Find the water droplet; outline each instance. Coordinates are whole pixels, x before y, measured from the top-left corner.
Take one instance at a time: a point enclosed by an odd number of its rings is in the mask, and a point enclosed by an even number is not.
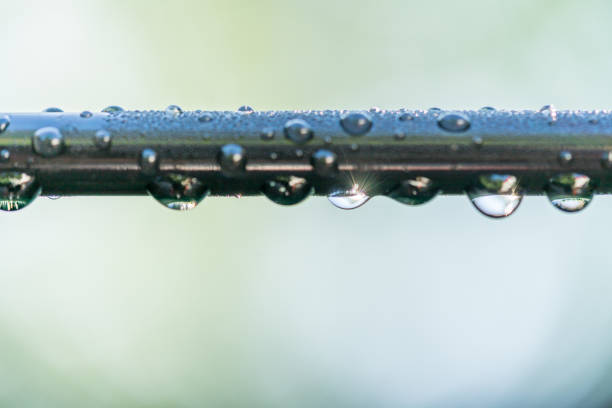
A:
[[[209,188],[202,183],[198,178],[184,175],[171,173],[166,175],[156,177],[147,187],[149,194],[164,206],[170,209],[183,211],[192,209],[198,205],[209,193]]]
[[[54,127],[44,127],[37,130],[32,137],[32,149],[38,154],[44,157],[51,157],[59,155],[64,150],[64,137],[58,129]]]
[[[398,119],[403,122],[410,121],[414,119],[414,117],[410,114],[406,113],[402,113],[404,114],[400,115]]]
[[[489,106],[485,106],[481,108],[480,107],[480,111],[485,113],[489,113],[494,112],[497,110],[493,107]]]
[[[305,143],[310,140],[313,136],[313,131],[308,123],[301,119],[293,119],[286,122],[284,129],[285,137],[291,140],[296,143],[301,144]]]
[[[394,133],[394,139],[397,140],[402,140],[406,139],[406,133],[400,130],[396,130]]]
[[[557,119],[557,112],[554,106],[552,105],[545,105],[538,111],[542,114],[548,117],[549,119],[549,124],[553,124]]]
[[[107,113],[113,114],[123,112],[124,110],[122,107],[114,105],[112,105],[103,109],[102,112]]]
[[[4,115],[0,117],[0,133],[3,133],[9,127],[10,123],[10,119],[8,116]]]
[[[274,139],[275,135],[275,133],[274,129],[270,128],[264,128],[260,134],[260,138],[265,141],[269,141]]]
[[[475,208],[485,215],[494,218],[504,218],[514,213],[519,206],[522,200],[522,196],[519,191],[518,179],[514,175],[496,174],[489,174],[478,177],[477,183],[466,192]]]
[[[39,196],[41,189],[40,185],[34,177],[26,173],[16,172],[2,172],[0,175],[0,210],[5,211],[15,211],[23,208],[30,204],[35,198]]]
[[[207,113],[203,113],[198,117],[198,121],[202,123],[207,123],[212,121],[213,120],[213,116],[211,114]]]
[[[299,149],[296,149],[295,152],[296,157],[301,158],[305,155],[304,154],[303,150]]]
[[[0,161],[5,162],[9,160],[10,160],[10,151],[7,149],[4,149],[0,150]]]
[[[338,208],[348,210],[357,208],[361,206],[367,202],[371,198],[362,190],[361,190],[358,184],[354,184],[349,190],[339,190],[332,193],[328,195],[328,199],[332,204]]]
[[[112,140],[112,135],[106,130],[101,129],[96,132],[94,136],[94,143],[98,148],[102,150],[106,150],[110,148]]]
[[[278,177],[265,183],[262,189],[263,194],[267,196],[271,200],[276,203],[282,205],[293,205],[302,201],[310,195],[312,191],[312,187],[307,180],[299,177],[290,176],[288,177]]]
[[[355,152],[359,150],[359,145],[355,143],[354,143],[350,145],[350,149]]]
[[[473,145],[477,148],[481,148],[483,144],[483,140],[481,136],[478,136],[476,135],[472,137],[472,141]]]
[[[389,196],[395,200],[404,204],[411,205],[421,205],[433,199],[438,193],[439,189],[435,183],[430,179],[426,177],[416,177],[412,179],[408,179],[403,181],[389,193]]]
[[[610,151],[602,153],[601,159],[601,163],[602,167],[607,168],[608,168],[612,167],[612,151]]]
[[[63,110],[59,108],[55,107],[48,107],[50,108],[46,108],[43,112],[52,113],[58,113],[63,112]]]
[[[568,165],[572,162],[573,158],[572,153],[568,151],[561,151],[559,154],[558,159],[559,163],[563,165]]]
[[[311,159],[311,163],[313,167],[315,172],[319,175],[325,177],[335,176],[338,172],[338,163],[336,154],[328,150],[323,149],[319,149],[312,155]]]
[[[176,117],[183,113],[182,109],[177,105],[170,105],[165,109],[165,113],[169,116],[172,117]]]
[[[585,208],[592,201],[594,187],[589,177],[583,174],[575,173],[560,174],[550,179],[547,189],[547,195],[551,203],[557,208],[565,212],[576,212]]]
[[[279,156],[278,157],[278,153],[274,152],[271,152],[269,156],[271,160],[277,160]]]
[[[594,125],[599,123],[597,116],[593,115],[588,119],[588,123]]]
[[[345,131],[351,135],[356,136],[364,135],[369,132],[372,126],[372,121],[369,115],[365,113],[361,112],[351,112],[343,115],[340,121],[341,126]]]
[[[228,175],[234,175],[245,171],[247,159],[246,150],[242,146],[234,144],[227,144],[222,147],[218,155],[218,161],[223,172]]]
[[[242,106],[238,108],[238,112],[239,112],[243,114],[250,114],[254,112],[254,110],[251,106],[245,105]]]
[[[374,113],[378,113],[382,112],[382,109],[376,106],[374,106],[369,109],[369,112]]]
[[[153,175],[157,172],[159,164],[159,158],[157,153],[154,149],[146,148],[142,150],[139,161],[142,173],[146,175]]]
[[[451,132],[462,132],[466,131],[471,127],[470,122],[468,118],[462,114],[458,113],[450,113],[444,115],[438,119],[438,124],[441,129]]]
[[[93,113],[89,111],[83,111],[80,113],[80,117],[85,119],[90,118],[93,116]]]

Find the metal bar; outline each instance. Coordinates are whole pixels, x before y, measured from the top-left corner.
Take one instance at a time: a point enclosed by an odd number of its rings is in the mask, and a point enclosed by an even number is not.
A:
[[[370,195],[389,194],[405,179],[428,177],[444,194],[459,194],[474,184],[479,175],[496,173],[516,176],[523,194],[542,194],[557,174],[576,173],[587,175],[600,194],[612,192],[612,178],[608,167],[612,164],[612,114],[606,111],[556,111],[550,106],[538,111],[497,111],[487,108],[476,111],[407,110],[331,111],[279,111],[257,112],[245,107],[236,112],[184,112],[173,105],[164,111],[126,111],[112,107],[101,113],[81,112],[6,113],[0,123],[0,172],[23,172],[35,177],[46,195],[145,194],[150,183],[158,176],[177,174],[198,178],[213,195],[259,195],[265,183],[278,178],[293,176],[307,180],[317,194],[326,195],[358,183]]]

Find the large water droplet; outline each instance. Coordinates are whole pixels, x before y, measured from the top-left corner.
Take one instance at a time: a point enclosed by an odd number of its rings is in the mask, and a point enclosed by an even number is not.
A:
[[[319,149],[312,155],[311,159],[311,163],[315,171],[318,175],[326,177],[335,176],[338,172],[338,162],[336,154],[328,150],[323,149]]]
[[[328,199],[332,204],[338,208],[348,210],[357,208],[361,206],[367,202],[371,198],[362,190],[361,190],[358,184],[354,184],[349,190],[339,190],[332,193],[328,195]]]
[[[0,210],[7,211],[14,211],[22,209],[31,203],[41,193],[41,187],[34,177],[26,173],[16,172],[2,172],[0,175]]]
[[[547,189],[547,195],[551,203],[557,208],[565,212],[576,212],[585,208],[591,201],[593,197],[594,186],[589,177],[583,174],[575,173],[566,173],[557,175],[550,179]]]
[[[306,179],[292,176],[284,177],[280,176],[273,180],[267,181],[263,186],[262,191],[269,199],[278,204],[283,205],[293,205],[302,201],[310,195],[312,191],[312,187]]]
[[[435,197],[438,193],[439,189],[433,181],[426,177],[415,177],[415,178],[402,181],[398,186],[389,193],[389,197],[404,204],[411,205],[418,205],[426,203]]]
[[[32,137],[32,149],[38,154],[44,157],[51,157],[59,155],[64,150],[64,137],[58,129],[54,127],[44,127],[37,130]]]
[[[123,112],[124,110],[122,107],[114,105],[112,105],[103,109],[102,112],[111,114]]]
[[[50,113],[59,113],[63,112],[63,110],[59,108],[55,107],[48,107],[50,108],[46,108],[43,112]]]
[[[284,129],[285,137],[291,140],[296,143],[301,144],[305,143],[310,140],[313,136],[313,131],[308,123],[301,119],[293,119],[286,122]]]
[[[343,115],[340,122],[343,129],[348,133],[353,136],[357,136],[365,134],[370,131],[372,125],[372,121],[369,115],[365,113],[359,112],[353,112]]]
[[[166,207],[175,210],[180,210],[182,211],[192,209],[207,196],[209,192],[209,188],[202,183],[198,178],[172,173],[165,175],[156,177],[147,187],[149,194]]]
[[[183,110],[177,105],[170,105],[165,109],[165,113],[169,116],[172,117],[176,117],[183,113]]]
[[[458,113],[449,113],[442,116],[438,119],[438,124],[441,129],[451,132],[457,133],[466,131],[471,127],[470,122],[468,118],[462,114]]]
[[[519,186],[517,178],[513,175],[497,174],[489,174],[479,176],[476,184],[467,191],[468,196],[473,204],[482,214],[494,218],[501,218],[506,217],[514,213],[519,206],[522,200],[522,196],[519,191]]]
[[[246,168],[246,164],[247,160],[246,151],[242,146],[235,144],[227,144],[222,147],[218,155],[218,162],[223,172],[228,175],[233,175],[244,172]]]
[[[4,132],[9,127],[10,123],[10,118],[6,115],[4,115],[0,117],[0,133]]]
[[[159,166],[159,158],[157,153],[154,149],[146,148],[142,150],[139,161],[142,173],[146,175],[152,175],[156,174]]]
[[[107,130],[101,129],[96,132],[94,136],[94,143],[99,149],[103,150],[107,150],[110,148],[112,141],[112,135]]]

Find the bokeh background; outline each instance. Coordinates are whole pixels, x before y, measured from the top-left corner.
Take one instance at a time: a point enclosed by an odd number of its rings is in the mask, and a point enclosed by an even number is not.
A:
[[[0,405],[8,407],[526,407],[598,407],[612,404],[612,257],[610,253],[610,197],[597,197],[585,211],[570,216],[554,209],[544,197],[528,197],[509,220],[491,221],[474,210],[466,197],[439,197],[423,207],[411,208],[379,196],[358,210],[344,212],[333,207],[323,198],[312,198],[295,207],[283,208],[263,198],[209,198],[191,212],[176,214],[147,197],[39,199],[26,210],[0,216]],[[608,1],[515,0],[379,1],[281,0],[255,1],[2,1],[0,35],[2,92],[0,111],[38,111],[53,105],[68,111],[99,110],[110,103],[133,109],[162,109],[173,102],[185,109],[234,109],[246,103],[257,109],[364,108],[478,108],[487,104],[498,108],[535,109],[552,102],[557,108],[610,109],[612,6]]]

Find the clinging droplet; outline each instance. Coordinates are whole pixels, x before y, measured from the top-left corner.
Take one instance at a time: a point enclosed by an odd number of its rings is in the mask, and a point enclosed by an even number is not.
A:
[[[102,112],[107,113],[113,114],[123,112],[124,110],[122,107],[114,105],[112,105],[103,109]]]
[[[485,215],[494,218],[504,218],[514,213],[519,206],[522,200],[522,196],[519,191],[519,185],[518,180],[514,175],[500,174],[489,174],[479,176],[476,182],[472,187],[468,189],[467,194],[475,208]]]
[[[245,171],[247,161],[246,150],[242,146],[235,144],[226,144],[220,150],[217,158],[222,171],[227,175],[235,175]]]
[[[309,124],[305,121],[301,119],[293,119],[286,122],[284,129],[285,137],[290,140],[298,144],[302,144],[307,142],[312,139],[314,133],[312,129]]]
[[[0,116],[0,133],[3,133],[9,127],[10,123],[10,118],[6,115],[2,115],[4,116]]]
[[[266,182],[261,190],[269,199],[278,204],[283,205],[293,205],[302,201],[310,195],[312,191],[312,186],[306,179],[292,176],[287,177],[281,176]]]
[[[439,187],[430,178],[420,176],[410,179],[404,180],[389,193],[389,196],[395,200],[404,204],[411,205],[421,205],[433,199],[439,193]]]
[[[110,148],[112,140],[112,135],[107,130],[101,129],[96,132],[94,136],[94,143],[98,148],[102,150],[106,150]]]
[[[5,211],[14,211],[22,209],[31,203],[41,193],[41,187],[35,177],[26,173],[16,172],[2,172],[0,175],[0,210]]]
[[[147,187],[149,194],[164,206],[170,209],[183,211],[195,208],[209,193],[209,188],[202,183],[198,178],[184,175],[171,173],[166,175],[156,177]]]
[[[313,167],[315,172],[319,175],[325,177],[331,177],[335,176],[338,172],[338,162],[336,154],[328,150],[323,149],[319,149],[312,155],[311,159],[311,163]]]
[[[357,208],[361,206],[367,202],[371,198],[366,193],[366,192],[362,190],[358,184],[354,184],[350,189],[346,190],[341,189],[333,192],[328,195],[328,199],[332,204],[338,208],[348,210]]]
[[[176,117],[182,114],[183,112],[183,110],[177,105],[169,105],[165,110],[166,115],[170,116],[171,117]]]
[[[148,148],[144,148],[141,153],[139,162],[141,169],[142,173],[146,175],[152,175],[156,174],[159,166],[159,158],[157,153],[155,150]]]
[[[59,155],[63,151],[65,142],[62,134],[56,127],[44,127],[37,130],[32,137],[32,149],[38,154],[44,157],[53,157]]]
[[[577,173],[566,173],[557,175],[550,179],[546,190],[548,198],[555,207],[565,212],[576,212],[582,210],[592,201],[594,189],[594,185],[589,177],[583,174]]]
[[[238,112],[239,112],[243,114],[250,114],[254,112],[254,110],[251,106],[245,105],[242,106],[238,108]]]
[[[440,128],[449,132],[453,132],[458,133],[467,131],[471,125],[469,119],[465,115],[458,113],[449,113],[442,116],[438,119],[438,125]]]
[[[59,108],[55,107],[48,107],[50,108],[46,108],[43,112],[50,113],[59,113],[63,112],[63,110]]]
[[[344,114],[341,118],[340,123],[343,129],[349,134],[354,136],[358,136],[363,135],[369,132],[372,127],[372,121],[369,115],[365,113],[361,112],[349,112],[351,113]]]
[[[85,110],[80,113],[80,117],[85,119],[90,118],[93,116],[93,113],[89,111]]]

